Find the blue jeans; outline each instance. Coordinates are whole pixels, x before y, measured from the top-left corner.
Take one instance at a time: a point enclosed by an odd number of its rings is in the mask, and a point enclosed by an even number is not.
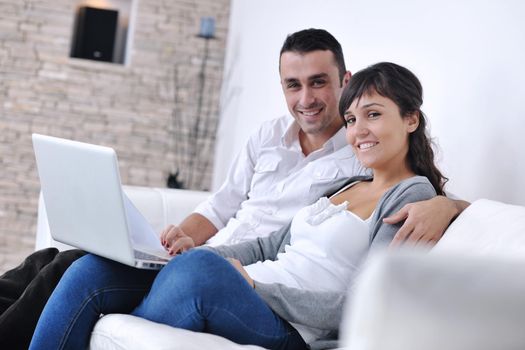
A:
[[[89,254],[75,262],[63,277],[47,304],[38,323],[30,349],[80,349],[88,346],[90,334],[100,314],[117,313],[128,313],[174,327],[219,335],[241,344],[253,344],[273,349],[305,349],[306,345],[296,330],[287,322],[274,313],[242,276],[227,260],[209,251],[194,249],[175,258],[159,272],[137,269]]]

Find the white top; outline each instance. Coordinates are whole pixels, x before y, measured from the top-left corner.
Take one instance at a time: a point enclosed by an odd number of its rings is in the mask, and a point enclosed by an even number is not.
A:
[[[285,246],[285,252],[279,253],[275,261],[268,260],[245,266],[246,270],[252,279],[264,283],[279,283],[290,287],[316,291],[346,291],[354,277],[361,262],[369,248],[369,226],[370,218],[363,220],[351,212],[347,210],[348,201],[336,206],[326,197],[322,197],[315,203],[300,210],[293,218],[291,229],[290,245]],[[296,324],[291,324],[296,328],[307,343],[316,339],[326,336],[325,331],[314,328]]]
[[[335,180],[363,174],[365,170],[358,162],[350,147],[346,145],[344,128],[340,130],[320,149],[304,157],[299,142],[299,126],[289,115],[265,122],[257,132],[251,136],[245,148],[241,150],[231,167],[225,182],[218,191],[205,202],[198,206],[195,211],[210,220],[220,231],[208,241],[211,245],[230,244],[267,235],[287,224],[299,209],[314,202],[325,193],[328,188]]]

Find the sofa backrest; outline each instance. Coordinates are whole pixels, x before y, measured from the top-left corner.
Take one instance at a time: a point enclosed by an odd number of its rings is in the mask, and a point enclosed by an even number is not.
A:
[[[431,251],[431,253],[441,253],[446,252],[479,256],[498,256],[521,259],[525,259],[525,207],[484,199],[480,199],[472,203],[449,227],[442,238]]]

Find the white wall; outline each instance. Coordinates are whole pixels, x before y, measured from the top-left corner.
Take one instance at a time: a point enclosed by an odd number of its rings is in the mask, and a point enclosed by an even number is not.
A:
[[[525,93],[525,22],[521,17],[525,12],[525,3],[519,0],[456,1],[380,0],[376,1],[362,0],[347,1],[325,0],[233,0],[223,89],[221,122],[219,130],[214,187],[221,183],[231,159],[261,122],[287,112],[279,83],[278,56],[280,48],[287,34],[302,29],[312,27],[327,29],[340,41],[344,49],[348,69],[354,72],[378,61],[391,61],[405,66],[415,72],[421,80],[425,91],[425,102],[423,106],[431,125],[431,133],[439,145],[440,167],[450,179],[448,190],[468,200],[487,198],[525,205],[525,148],[523,144],[525,129],[524,101]]]

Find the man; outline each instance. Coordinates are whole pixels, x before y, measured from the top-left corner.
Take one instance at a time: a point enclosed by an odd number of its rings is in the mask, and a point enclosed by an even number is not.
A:
[[[172,255],[208,241],[212,244],[233,243],[269,234],[287,223],[298,209],[312,203],[325,193],[340,186],[348,177],[365,172],[346,143],[342,120],[338,114],[338,100],[343,87],[349,81],[351,74],[346,70],[341,46],[333,36],[324,30],[307,29],[288,36],[280,52],[280,72],[282,88],[292,117],[286,116],[264,123],[236,158],[222,187],[209,200],[202,204],[178,226],[169,225],[161,235],[161,242]],[[3,305],[5,310],[0,319],[0,348],[27,348],[39,315],[51,292],[67,267],[83,253],[79,251],[57,254],[56,250],[44,250],[33,254],[21,266],[0,277],[0,293],[8,295]],[[418,242],[437,241],[451,221],[461,210],[461,205],[441,197],[430,201],[412,204],[390,219],[391,224],[407,218],[396,239],[400,241],[408,239]]]

